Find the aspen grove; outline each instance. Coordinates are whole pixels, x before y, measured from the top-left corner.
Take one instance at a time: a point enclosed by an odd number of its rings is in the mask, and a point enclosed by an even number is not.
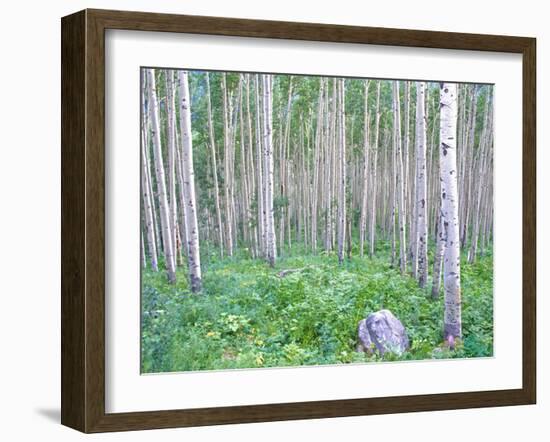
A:
[[[141,170],[142,371],[150,372],[355,362],[364,361],[492,356],[493,132],[493,89],[492,85],[247,73],[146,69],[141,72]],[[356,352],[358,320],[379,309],[389,309],[402,321],[412,345],[400,355]]]

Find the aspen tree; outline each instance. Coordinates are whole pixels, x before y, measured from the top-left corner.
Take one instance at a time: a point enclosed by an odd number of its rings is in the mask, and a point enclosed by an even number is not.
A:
[[[183,188],[185,199],[185,207],[187,227],[188,253],[188,261],[190,284],[191,291],[195,293],[200,291],[202,282],[201,274],[197,211],[195,192],[192,138],[191,129],[191,106],[188,82],[188,71],[178,71],[178,77],[179,81],[180,127],[182,150],[182,168],[184,177]]]
[[[359,229],[360,239],[359,249],[361,258],[364,254],[364,242],[366,233],[368,193],[369,169],[369,124],[368,101],[369,80],[366,79],[364,89],[364,131],[363,154],[363,185],[362,189],[363,195],[361,208],[360,231]],[[374,168],[376,168],[375,164]]]
[[[416,112],[416,214],[415,243],[414,258],[417,262],[418,279],[420,287],[425,287],[427,279],[427,266],[428,262],[427,249],[427,194],[426,171],[426,130],[425,107],[425,83],[417,81],[416,88],[417,95]]]
[[[441,185],[441,209],[443,232],[445,243],[443,262],[444,273],[443,278],[445,308],[444,313],[444,333],[445,339],[462,337],[461,308],[460,261],[460,248],[458,206],[456,145],[457,129],[457,85],[453,83],[442,83],[440,93],[440,163]]]
[[[230,114],[228,99],[226,73],[222,73],[222,80],[223,113],[224,141],[224,185],[225,207],[225,224],[227,231],[225,235],[226,243],[226,251],[229,256],[233,256],[233,226],[231,184],[231,166],[232,162],[231,151]]]
[[[373,147],[372,176],[372,199],[371,206],[370,229],[370,257],[374,256],[375,245],[376,215],[377,193],[377,177],[378,165],[377,160],[379,148],[379,142],[380,120],[381,113],[380,108],[380,95],[381,81],[377,80],[376,110],[375,131],[375,135]]]
[[[266,236],[267,260],[270,266],[274,268],[277,253],[276,250],[276,241],[274,215],[273,194],[273,180],[274,170],[273,157],[272,124],[272,76],[268,74],[262,74],[263,104],[263,121],[264,153],[265,187],[266,196],[265,197],[267,222],[266,223]]]
[[[176,283],[175,264],[169,218],[169,207],[167,195],[164,166],[161,143],[159,116],[159,108],[157,96],[155,73],[154,69],[147,69],[148,98],[151,126],[151,133],[153,140],[153,147],[158,194],[161,225],[163,246],[168,281],[171,283]]]
[[[393,85],[394,87],[394,138],[396,162],[396,172],[397,179],[396,184],[398,221],[399,227],[400,265],[401,273],[405,275],[407,266],[406,247],[406,224],[405,201],[404,169],[403,162],[401,144],[400,104],[399,91],[399,81],[394,81]]]
[[[482,208],[481,204],[484,196],[488,189],[488,185],[486,177],[487,173],[488,151],[489,153],[492,141],[492,114],[489,105],[491,98],[487,92],[485,104],[484,117],[484,124],[482,133],[480,139],[478,155],[478,166],[476,175],[480,183],[477,187],[476,191],[472,193],[471,204],[473,213],[471,238],[470,247],[468,255],[468,262],[473,263],[476,259],[479,235],[480,226],[482,214],[481,212]]]
[[[170,224],[171,240],[173,247],[174,268],[176,265],[176,256],[178,255],[177,236],[177,210],[176,187],[176,157],[175,153],[176,147],[176,114],[175,110],[174,73],[172,70],[165,70],[166,98],[166,103],[167,125],[168,131],[167,135],[168,145],[168,185],[169,207],[169,218]]]
[[[152,202],[152,196],[150,190],[150,168],[149,163],[150,159],[149,152],[148,128],[147,109],[145,97],[145,78],[143,70],[141,73],[141,81],[142,85],[141,92],[142,114],[141,135],[141,164],[142,168],[141,175],[141,187],[143,203],[143,209],[145,221],[145,229],[147,240],[148,252],[151,263],[151,268],[156,272],[158,271],[156,237],[154,223],[154,214]]]
[[[256,123],[255,127],[256,133],[257,183],[257,194],[259,238],[261,254],[265,257],[267,256],[266,237],[266,224],[265,201],[265,183],[264,176],[265,174],[263,158],[263,140],[261,116],[263,111],[260,102],[260,88],[259,75],[255,75],[255,97],[256,119]]]
[[[338,178],[339,191],[338,196],[338,254],[339,264],[342,264],[344,259],[344,246],[346,227],[346,148],[345,113],[345,80],[339,78],[338,83],[338,165],[339,163]]]
[[[313,176],[312,206],[311,213],[311,243],[313,252],[315,253],[317,249],[317,210],[319,198],[319,173],[321,149],[322,130],[323,108],[324,84],[324,80],[322,77],[320,80],[318,104],[317,121],[316,133],[314,149]]]
[[[212,165],[212,173],[214,181],[214,190],[216,215],[218,234],[218,239],[220,250],[220,256],[223,257],[223,228],[221,214],[221,209],[219,193],[219,187],[217,166],[216,143],[215,144],[214,128],[212,112],[211,97],[211,91],[209,73],[206,73],[207,97],[208,125],[210,150]]]

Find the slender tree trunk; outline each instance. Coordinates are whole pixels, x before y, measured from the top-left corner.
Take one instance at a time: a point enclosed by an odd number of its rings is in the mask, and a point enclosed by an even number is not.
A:
[[[378,79],[377,84],[376,113],[375,136],[373,153],[374,153],[372,172],[372,194],[370,226],[370,257],[372,258],[374,254],[375,246],[376,222],[377,187],[377,174],[378,168],[377,159],[379,148],[379,140],[380,118],[381,114],[380,109],[380,95],[381,81]]]
[[[221,209],[219,193],[219,187],[217,167],[216,148],[212,113],[211,98],[211,90],[210,86],[209,73],[206,73],[207,97],[208,125],[209,133],[210,150],[212,163],[212,173],[214,181],[214,191],[216,216],[218,235],[218,239],[220,250],[220,256],[223,257],[223,228],[221,214]]]
[[[397,189],[396,187],[397,196],[399,232],[400,252],[400,264],[401,274],[405,275],[407,266],[406,245],[406,224],[404,174],[404,170],[401,146],[400,112],[399,85],[399,81],[394,81],[394,115],[395,135],[394,139],[395,145],[395,151],[397,167]]]
[[[460,242],[459,233],[456,150],[457,124],[457,87],[455,83],[441,83],[440,110],[440,146],[442,223],[445,237],[444,266],[444,283],[445,301],[444,324],[444,335],[447,340],[449,336],[456,338],[462,337],[461,308],[460,259]]]
[[[318,104],[317,122],[314,152],[313,173],[313,186],[312,199],[311,222],[311,244],[313,253],[316,253],[317,247],[317,209],[319,198],[319,174],[321,149],[322,131],[321,133],[323,114],[323,107],[324,85],[325,80],[321,77],[320,82]]]
[[[182,161],[181,146],[176,145],[176,168],[178,184],[180,190],[179,194],[180,200],[180,207],[181,219],[179,232],[180,238],[180,242],[185,255],[186,256],[190,255],[189,254],[188,246],[187,221],[185,206],[184,185],[184,175],[182,165]]]
[[[159,117],[159,111],[157,95],[155,73],[153,69],[147,69],[147,78],[148,86],[150,118],[151,122],[151,132],[153,139],[154,154],[158,193],[163,245],[168,281],[175,284],[176,279],[174,258],[171,231],[170,232],[169,210],[162,152],[161,143]]]
[[[260,102],[260,97],[259,76],[255,74],[255,96],[256,118],[256,123],[255,128],[256,132],[256,136],[257,190],[258,221],[260,249],[262,257],[267,257],[266,236],[265,190],[265,183],[264,176],[265,172],[264,168],[263,159],[262,139],[263,137],[261,127],[262,127],[261,118],[262,112]]]
[[[256,185],[255,166],[259,166],[259,164],[254,165],[254,140],[252,128],[252,117],[250,107],[250,87],[251,79],[250,74],[246,74],[246,102],[247,124],[248,154],[248,175],[249,199],[248,204],[250,212],[249,216],[253,221],[254,217],[252,210],[252,206],[256,191]],[[253,243],[253,257],[257,258],[259,251],[258,226],[258,222],[253,224],[251,240]]]
[[[361,209],[360,230],[359,229],[360,239],[360,256],[363,257],[364,253],[364,242],[366,234],[367,213],[368,207],[368,193],[369,171],[369,124],[368,101],[369,79],[364,82],[365,86],[364,97],[364,135],[363,158],[364,165],[363,166],[363,186],[362,190],[363,194]]]
[[[147,109],[145,102],[145,85],[143,73],[142,74],[142,122],[141,145],[141,158],[142,172],[141,176],[142,182],[142,187],[143,209],[145,217],[145,227],[149,256],[151,263],[151,268],[156,272],[158,271],[157,252],[154,223],[154,215],[152,203],[152,196],[150,192],[150,176],[148,138],[147,134],[148,130],[147,125],[148,120],[146,119]]]
[[[482,201],[488,187],[486,166],[488,159],[487,153],[490,151],[492,140],[492,113],[489,106],[491,97],[487,94],[484,113],[485,119],[482,133],[480,138],[479,157],[479,166],[477,176],[479,180],[479,184],[476,190],[473,194],[472,202],[474,214],[472,222],[473,226],[472,231],[470,249],[468,255],[468,262],[473,263],[476,259],[481,219]]]
[[[190,283],[191,291],[195,293],[201,291],[201,275],[199,241],[196,200],[195,191],[192,139],[191,126],[191,107],[188,83],[188,71],[178,71],[180,99],[180,129],[182,145],[182,166],[184,178],[183,189],[186,203],[185,207],[187,224],[188,244],[188,260]]]
[[[344,259],[344,246],[346,227],[346,145],[345,122],[345,79],[339,79],[338,82],[339,89],[338,94],[338,130],[339,140],[338,145],[339,149],[338,153],[339,173],[338,219],[338,252],[339,264],[342,264]]]
[[[274,173],[272,135],[272,76],[267,74],[262,74],[262,84],[264,97],[263,101],[264,111],[263,109],[264,157],[264,167],[266,178],[266,195],[265,200],[266,204],[267,226],[266,236],[267,248],[267,260],[270,266],[274,268],[277,253],[276,250],[276,241],[274,215],[273,196],[273,177]]]
[[[232,207],[233,209],[231,190],[231,166],[232,162],[231,153],[231,140],[230,125],[229,121],[230,117],[230,112],[228,108],[228,95],[226,78],[226,74],[223,72],[222,77],[223,115],[224,131],[224,186],[225,208],[225,224],[227,231],[225,235],[226,243],[226,249],[229,256],[233,256],[233,226]]]
[[[427,267],[428,263],[427,246],[428,231],[427,224],[427,193],[426,170],[426,129],[425,106],[425,83],[421,82],[417,82],[416,87],[417,94],[416,115],[416,156],[417,160],[416,167],[417,178],[416,181],[416,217],[417,215],[415,234],[416,232],[414,258],[417,262],[418,278],[420,287],[424,288],[427,280]]]
[[[178,254],[178,245],[176,237],[177,227],[177,210],[176,187],[176,169],[175,165],[176,135],[176,119],[175,104],[174,77],[174,71],[170,70],[165,70],[166,95],[167,125],[168,131],[167,135],[168,143],[168,183],[170,228],[171,234],[171,241],[173,245],[173,251],[174,267],[176,267],[176,257]]]

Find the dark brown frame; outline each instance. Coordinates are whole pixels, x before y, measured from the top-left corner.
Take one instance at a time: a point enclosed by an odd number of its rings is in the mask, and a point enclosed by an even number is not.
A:
[[[62,301],[61,305],[62,387],[61,423],[84,432],[96,432],[303,419],[529,404],[536,402],[536,42],[534,38],[333,25],[99,10],[85,10],[62,18],[62,205]],[[333,42],[515,53],[522,54],[523,72],[523,384],[520,389],[308,402],[105,414],[105,256],[105,142],[105,29],[119,29]]]

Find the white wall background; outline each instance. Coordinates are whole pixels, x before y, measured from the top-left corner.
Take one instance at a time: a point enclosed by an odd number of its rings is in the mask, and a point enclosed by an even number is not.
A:
[[[279,441],[283,439],[343,440],[353,438],[423,441],[462,441],[467,434],[474,440],[522,440],[530,437],[541,441],[539,434],[549,434],[544,418],[550,414],[550,385],[546,376],[549,371],[550,351],[547,344],[550,327],[543,314],[550,306],[545,294],[550,283],[544,264],[550,259],[550,240],[543,227],[550,216],[550,208],[544,202],[544,191],[550,184],[543,171],[550,161],[543,150],[550,138],[544,127],[550,116],[550,87],[542,80],[550,75],[550,34],[544,2],[529,0],[519,2],[462,0],[451,8],[444,8],[438,0],[401,1],[389,0],[375,2],[344,0],[334,2],[283,0],[268,2],[245,0],[219,0],[157,1],[83,0],[38,2],[19,0],[3,4],[1,20],[0,119],[0,202],[0,292],[1,296],[0,341],[0,411],[2,418],[0,434],[3,440],[49,440],[64,441],[83,440],[85,436],[59,425],[60,387],[60,17],[86,7],[345,24],[533,36],[538,38],[538,226],[538,294],[538,374],[538,405],[533,406],[271,423],[111,434],[92,436],[96,440],[170,440]]]

